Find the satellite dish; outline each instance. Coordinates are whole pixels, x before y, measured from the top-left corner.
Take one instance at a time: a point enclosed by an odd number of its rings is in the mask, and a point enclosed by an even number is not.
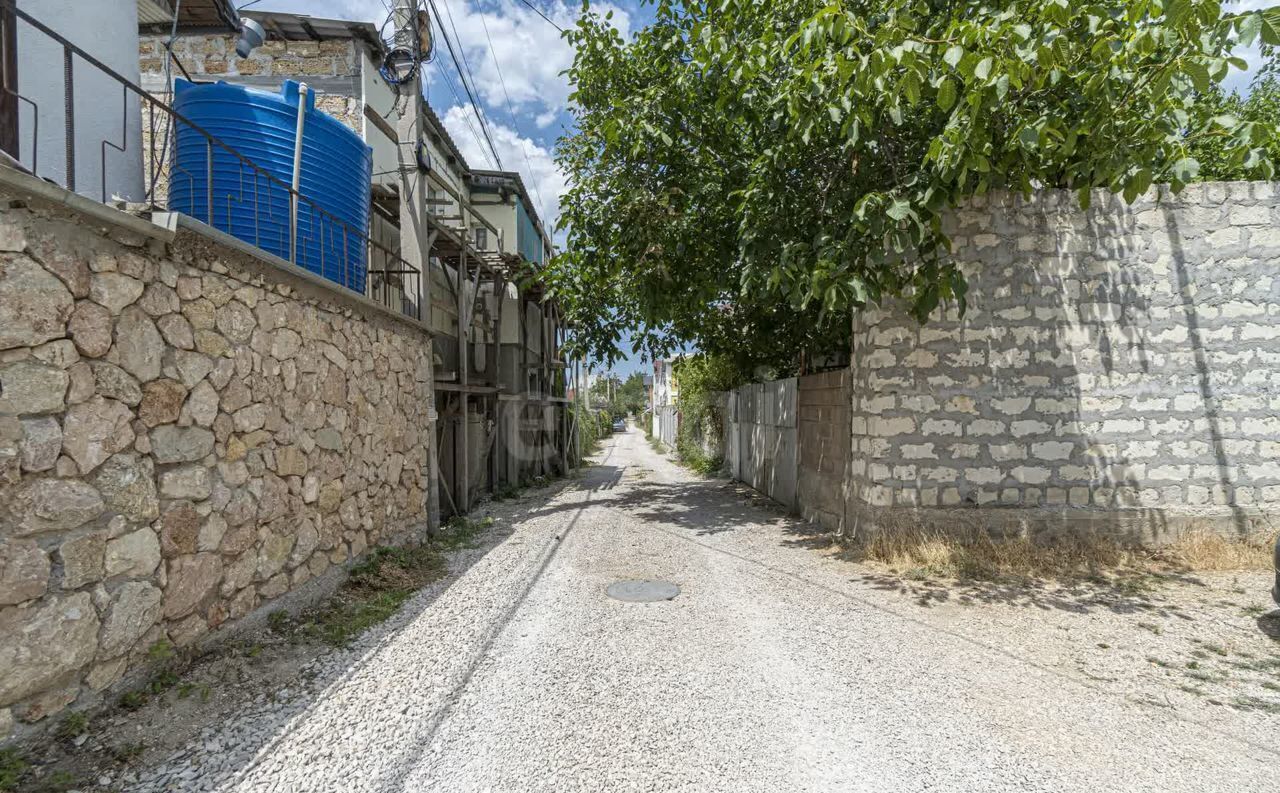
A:
[[[241,18],[240,33],[236,43],[236,53],[241,58],[247,58],[251,52],[265,41],[266,34],[262,26],[254,20],[246,18]]]

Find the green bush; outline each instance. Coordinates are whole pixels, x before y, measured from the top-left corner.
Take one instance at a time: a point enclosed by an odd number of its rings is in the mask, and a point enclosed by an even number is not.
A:
[[[575,423],[579,441],[578,447],[580,454],[579,459],[574,462],[580,465],[583,459],[595,451],[602,434],[598,415],[587,409],[582,403],[576,403],[573,408]]]

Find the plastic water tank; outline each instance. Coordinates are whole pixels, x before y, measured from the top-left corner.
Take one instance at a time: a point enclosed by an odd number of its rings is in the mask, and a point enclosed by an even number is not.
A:
[[[169,207],[288,260],[290,200],[300,83],[286,80],[279,95],[222,82],[198,84],[179,79],[175,86],[174,110],[279,181],[273,182],[187,124],[176,124],[176,150],[170,176]],[[307,93],[299,192],[334,217],[328,217],[304,201],[299,201],[296,264],[364,295],[372,161],[371,150],[353,130],[314,107],[314,92]]]

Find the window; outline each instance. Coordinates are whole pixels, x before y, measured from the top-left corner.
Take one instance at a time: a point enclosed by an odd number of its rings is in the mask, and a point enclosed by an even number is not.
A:
[[[481,227],[475,229],[475,247],[479,250],[486,250],[488,246],[487,241],[487,228]]]

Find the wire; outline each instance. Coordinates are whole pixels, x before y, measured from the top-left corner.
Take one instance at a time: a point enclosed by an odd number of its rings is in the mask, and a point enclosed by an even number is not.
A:
[[[482,11],[479,15],[497,74],[501,85],[513,130],[520,145],[521,152],[529,172],[530,180],[542,214],[546,218],[546,205],[539,192],[537,182],[533,180],[534,172],[523,140],[519,134],[513,108],[498,61],[497,55],[487,27],[484,14]]]
[[[565,29],[552,20],[540,9],[529,0],[521,0],[524,4],[533,10],[549,24],[562,33],[564,33]]]
[[[467,125],[477,143],[478,149],[484,157],[487,163],[496,167],[488,151],[486,151],[484,143],[472,120],[471,114],[464,114],[463,119]],[[448,73],[440,61],[436,61],[436,65],[459,106],[464,104]]]
[[[467,80],[462,66],[454,49],[453,43],[444,28],[443,21],[434,0],[429,0],[430,6],[440,28],[440,32],[460,77],[472,107],[475,112],[482,131],[499,169],[501,169],[501,160],[497,152],[490,133],[473,91]]]

